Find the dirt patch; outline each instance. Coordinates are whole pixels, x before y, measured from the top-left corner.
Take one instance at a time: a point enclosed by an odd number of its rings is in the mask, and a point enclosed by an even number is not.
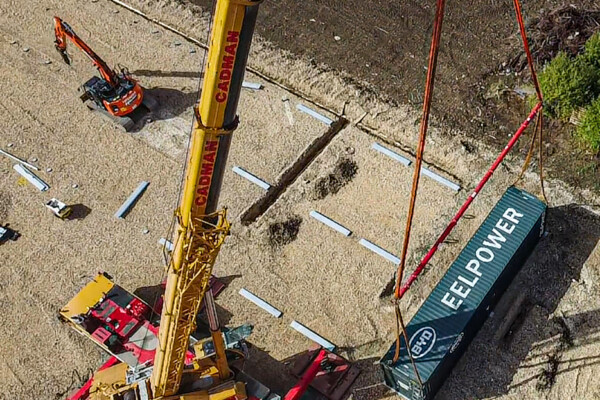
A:
[[[557,319],[557,321],[560,326],[562,330],[562,333],[560,338],[561,344],[562,346],[567,348],[575,346],[574,345],[573,334],[569,326],[563,317]]]
[[[319,200],[323,199],[329,195],[336,193],[349,182],[351,181],[358,171],[358,165],[353,160],[346,158],[339,160],[333,172],[327,176],[319,179],[315,184],[314,188],[313,197],[315,200]]]
[[[396,275],[394,274],[390,279],[379,295],[379,299],[385,299],[389,297],[394,293],[396,281]]]
[[[536,390],[541,392],[550,390],[555,383],[559,368],[564,352],[575,345],[572,331],[564,317],[560,316],[554,320],[561,331],[558,341],[558,345],[556,349],[548,355],[546,364],[539,374],[536,386]]]
[[[572,5],[570,5],[551,10],[542,10],[539,16],[532,20],[528,27],[529,37],[532,54],[537,64],[541,66],[556,56],[559,51],[567,52],[570,56],[574,56],[581,52],[587,39],[600,29],[600,10],[577,8]],[[518,54],[509,62],[509,66],[518,72],[524,70],[527,66],[525,54]]]
[[[558,371],[558,367],[560,362],[559,357],[555,354],[553,354],[548,357],[548,362],[546,366],[542,371],[539,378],[536,388],[539,391],[544,391],[548,390],[552,387],[556,380],[556,376]]]
[[[286,220],[287,221],[273,223],[269,225],[268,233],[269,241],[272,246],[277,248],[289,244],[297,238],[302,221],[303,221],[301,217],[295,215]]]
[[[3,192],[0,191],[0,223],[3,223],[4,221],[8,216],[11,205],[11,199],[10,194]]]
[[[559,337],[557,349],[549,355],[545,366],[540,373],[536,386],[537,391],[546,391],[552,388],[555,382],[561,360],[565,351],[575,345],[573,335],[568,323],[562,316],[555,319],[557,326],[560,327],[561,332]]]

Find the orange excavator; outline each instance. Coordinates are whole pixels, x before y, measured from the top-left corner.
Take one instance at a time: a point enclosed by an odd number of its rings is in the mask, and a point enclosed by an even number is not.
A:
[[[54,17],[55,35],[55,48],[61,55],[66,64],[71,65],[71,59],[67,52],[67,39],[71,40],[92,62],[99,72],[101,76],[94,76],[82,85],[80,89],[82,93],[80,97],[89,109],[99,112],[104,116],[123,127],[127,131],[131,130],[135,125],[147,112],[155,109],[158,105],[156,101],[148,95],[137,81],[132,77],[127,68],[121,67],[119,72],[112,69],[80,38],[68,24],[58,17]]]

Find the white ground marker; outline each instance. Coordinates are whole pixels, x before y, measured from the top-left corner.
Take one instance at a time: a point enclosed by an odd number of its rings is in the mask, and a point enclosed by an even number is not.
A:
[[[160,238],[158,242],[161,246],[164,246],[167,250],[172,251],[174,247],[173,243],[170,241],[164,238]]]
[[[22,164],[27,167],[37,171],[39,171],[39,168],[34,165],[31,164],[22,159],[11,154],[1,149],[0,150],[0,154],[1,154],[9,158]]]
[[[266,182],[252,174],[237,166],[234,166],[232,169],[234,173],[238,174],[239,175],[253,183],[257,185],[265,190],[268,190],[271,186],[270,184]]]
[[[256,90],[260,90],[263,88],[263,84],[245,81],[242,82],[242,87],[249,89]]]
[[[429,169],[425,167],[421,167],[421,172],[426,176],[446,186],[455,191],[459,191],[461,186],[439,175]],[[397,161],[406,166],[410,166],[412,162],[408,159],[393,151],[377,143],[373,143],[372,148],[389,157]]]
[[[14,164],[12,168],[22,176],[40,191],[46,191],[49,189],[49,185],[42,180],[36,175],[27,169],[27,168],[20,164]]]
[[[288,121],[290,125],[294,125],[294,118],[293,114],[291,110],[290,104],[290,100],[286,97],[285,96],[282,100],[284,104],[284,108]]]
[[[146,189],[150,183],[146,181],[142,181],[132,194],[128,198],[117,211],[115,214],[115,217],[123,219]]]
[[[333,124],[333,120],[332,120],[325,116],[307,107],[302,104],[297,104],[296,108],[301,111],[313,117],[330,126],[331,125]]]
[[[352,232],[348,229],[340,224],[320,213],[316,211],[311,211],[309,215],[315,219],[344,235],[345,236],[350,236]]]
[[[336,346],[335,345],[301,324],[294,320],[289,326],[294,329],[313,341],[330,351],[334,351]]]
[[[360,239],[359,244],[360,244],[368,249],[385,258],[390,261],[396,265],[400,263],[400,259],[391,253],[378,246],[371,242],[363,238],[364,239]]]
[[[372,148],[389,157],[397,161],[406,166],[410,166],[411,162],[410,160],[391,150],[377,143],[373,143]]]
[[[455,191],[459,191],[461,187],[457,184],[443,177],[424,167],[423,168],[422,166],[421,171],[425,176],[427,176],[444,185]]]
[[[247,290],[243,288],[239,290],[239,294],[245,298],[261,308],[270,314],[277,318],[281,317],[282,312],[263,300]]]

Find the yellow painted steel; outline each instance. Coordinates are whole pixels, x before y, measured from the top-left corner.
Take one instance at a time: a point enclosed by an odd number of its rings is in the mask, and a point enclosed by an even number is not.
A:
[[[209,220],[195,220],[185,229],[186,236],[177,239],[185,244],[183,249],[185,253],[181,259],[180,269],[174,270],[172,261],[169,270],[159,333],[159,346],[156,352],[155,363],[151,379],[155,398],[175,394],[179,387],[187,349],[189,344],[189,337],[195,327],[195,320],[201,300],[208,287],[212,268],[220,247],[229,231],[229,225],[225,218],[225,212],[222,211],[211,216],[218,217],[217,223],[210,229],[203,227],[203,224],[208,224]]]
[[[197,119],[194,126],[180,206],[177,211],[178,229],[171,261],[168,267],[168,273],[159,333],[159,342],[155,357],[151,383],[154,398],[173,396],[177,393],[180,385],[190,335],[195,328],[195,320],[201,301],[209,286],[209,278],[221,245],[230,231],[224,210],[206,215],[220,137],[231,133],[235,126],[223,127],[231,80],[231,76],[238,44],[246,8],[250,3],[237,0],[217,0],[200,105],[195,110]],[[220,378],[226,378],[230,374],[224,356],[224,349],[216,349]]]
[[[112,400],[121,399],[124,394],[129,391],[139,389],[139,385],[146,385],[146,381],[139,382],[131,384],[126,384],[126,374],[128,367],[125,363],[119,363],[107,369],[94,373],[92,383],[89,394],[89,400]],[[219,383],[218,376],[215,381],[217,384],[208,390],[202,390],[184,394],[178,394],[171,396],[162,397],[162,400],[228,400],[235,399],[242,400],[247,399],[245,385],[240,382],[228,381],[223,383]],[[215,367],[203,368],[200,369],[213,370],[212,374],[202,374],[202,376],[212,375],[213,377],[218,375]]]
[[[215,356],[216,364],[219,374],[219,378],[222,380],[228,379],[231,375],[231,372],[229,368],[225,351],[225,345],[222,334],[221,329],[216,330],[211,332],[212,337],[215,350]]]
[[[102,274],[99,274],[90,282],[74,297],[70,300],[68,304],[59,311],[60,315],[68,321],[72,323],[72,318],[82,314],[85,314],[94,306],[113,288],[114,284],[109,278]]]
[[[92,386],[90,388],[90,396],[94,399],[110,399],[114,394],[119,392],[119,388],[123,388],[123,391],[132,388],[126,385],[126,372],[128,368],[128,365],[124,363],[119,363],[107,369],[95,372],[93,376]]]
[[[229,399],[243,400],[247,398],[244,384],[230,381],[215,387],[208,391],[202,391],[186,394],[166,397],[162,400],[231,400]]]

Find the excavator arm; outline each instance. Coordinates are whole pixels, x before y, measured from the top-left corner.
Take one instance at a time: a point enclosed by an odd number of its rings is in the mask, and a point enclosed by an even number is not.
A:
[[[71,63],[70,57],[66,51],[67,47],[67,39],[71,40],[92,62],[103,78],[113,86],[118,85],[118,80],[117,76],[113,70],[109,68],[107,64],[77,35],[69,25],[58,17],[54,17],[55,43],[55,47],[62,57],[65,62],[70,65]]]

